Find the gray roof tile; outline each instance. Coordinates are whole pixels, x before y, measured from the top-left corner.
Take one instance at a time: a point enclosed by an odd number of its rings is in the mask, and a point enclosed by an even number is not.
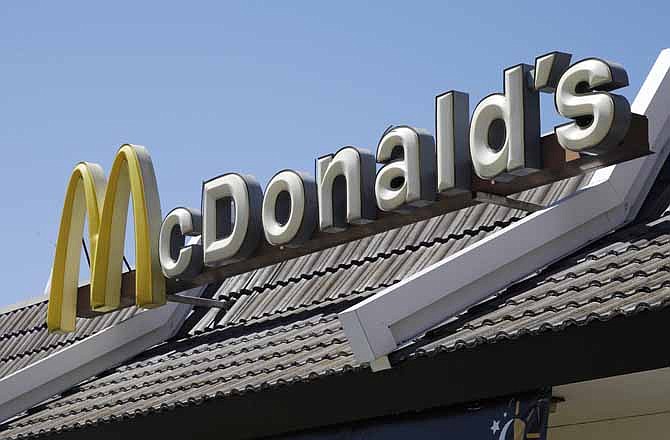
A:
[[[258,389],[262,386],[308,379],[314,375],[332,374],[353,368],[356,364],[335,314],[319,315],[274,328],[216,342],[207,340],[184,349],[177,344],[175,349],[157,355],[146,360],[130,363],[115,370],[109,375],[81,385],[77,392],[47,404],[50,410],[37,417],[15,421],[12,429],[36,431],[53,428],[63,422],[65,426],[88,420],[94,413],[96,418],[109,419],[123,413],[133,414],[135,410],[144,411],[186,402],[194,402]],[[193,345],[188,341],[184,341],[184,345]]]
[[[0,379],[77,341],[85,338],[132,316],[137,312],[137,308],[129,308],[91,319],[77,319],[76,332],[65,334],[49,333],[45,325],[47,304],[46,299],[25,306],[7,309],[0,313]]]
[[[226,330],[212,331],[155,349],[154,354],[111,370],[108,375],[83,383],[67,395],[46,404],[41,411],[11,423],[2,435],[10,437],[31,433],[56,431],[118,418],[122,415],[129,417],[178,405],[193,404],[207,399],[222,398],[234,393],[246,393],[297,381],[316,380],[323,375],[348,374],[366,366],[357,364],[346,341],[335,313],[317,313],[311,316],[263,330],[251,330],[240,336],[226,338]],[[664,257],[670,255],[670,216],[652,225],[628,228],[602,240],[588,250],[525,282],[526,289],[500,303],[492,311],[476,319],[461,318],[464,323],[445,336],[417,341],[417,347],[406,349],[402,361],[440,351],[450,351],[517,337],[524,334],[560,329],[568,325],[583,325],[594,319],[605,320],[617,315],[631,314],[643,309],[663,307],[670,301],[670,271]]]
[[[240,335],[231,337],[230,330],[212,330],[158,347],[140,359],[114,369],[104,376],[81,384],[66,395],[47,403],[36,413],[11,422],[1,435],[10,438],[42,432],[53,432],[171,408],[177,405],[191,405],[209,399],[225,398],[232,394],[259,392],[265,388],[301,381],[312,381],[331,374],[352,374],[368,366],[356,363],[334,311],[325,311],[322,304],[312,315],[263,329],[256,323]],[[570,325],[585,325],[594,320],[607,320],[613,317],[666,306],[670,300],[670,267],[665,262],[670,253],[670,215],[651,224],[629,227],[601,240],[577,255],[566,259],[533,278],[523,281],[518,292],[492,299],[489,312],[473,318],[464,313],[444,335],[429,334],[403,350],[397,361],[402,362],[439,352],[467,349],[485,343],[494,343],[538,332],[559,330]]]
[[[670,264],[667,259],[670,255],[670,214],[649,225],[641,225],[627,228],[599,241],[588,250],[560,262],[558,266],[524,283],[524,289],[505,300],[494,299],[495,309],[481,316],[468,320],[461,327],[442,338],[423,342],[419,348],[408,351],[405,359],[437,351],[448,351],[503,339],[510,339],[525,334],[549,330],[559,330],[568,325],[584,325],[594,319],[606,320],[619,315],[628,315],[643,310],[665,307],[670,301]]]
[[[338,302],[353,296],[368,295],[382,287],[392,284],[484,238],[493,232],[523,217],[523,212],[499,206],[483,204],[413,224],[323,251],[283,262],[263,269],[231,277],[223,282],[215,295],[217,299],[230,301],[233,306],[226,312],[209,312],[192,329],[193,334],[215,328],[238,325],[273,316],[281,316],[319,304]],[[585,178],[581,176],[524,192],[516,196],[522,200],[547,205],[573,193]]]

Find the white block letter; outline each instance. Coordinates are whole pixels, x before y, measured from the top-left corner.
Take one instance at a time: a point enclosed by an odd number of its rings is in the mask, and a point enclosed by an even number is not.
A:
[[[436,96],[435,111],[435,116],[437,151],[437,191],[444,192],[455,188],[464,189],[470,189],[471,183],[471,163],[468,134],[469,122],[469,95],[455,90]]]
[[[200,236],[202,228],[202,218],[200,212],[195,210],[180,207],[172,210],[165,218],[161,226],[159,238],[159,257],[163,274],[168,278],[180,278],[187,279],[200,273],[203,261],[203,252],[201,244],[192,244],[185,247],[185,236]]]
[[[522,64],[505,70],[504,75],[504,94],[491,94],[478,104],[473,113],[470,129],[470,142],[471,158],[475,172],[480,178],[490,180],[499,176],[499,180],[508,180],[515,175],[523,175],[541,168],[539,103],[539,93],[530,86],[530,76],[531,66]]]
[[[261,217],[262,191],[259,184],[252,176],[230,173],[208,181],[203,184],[202,202],[203,206],[203,234],[204,264],[208,266],[216,266],[240,260],[246,258],[257,248],[261,235]]]
[[[308,240],[316,227],[317,214],[316,187],[315,180],[305,173],[301,173],[290,170],[278,172],[268,183],[263,200],[262,213],[263,228],[266,240],[272,245],[279,246],[279,245],[298,246]]]
[[[347,224],[361,224],[370,222],[376,218],[376,208],[374,196],[375,162],[374,156],[368,151],[351,147],[346,147],[333,154],[316,159],[317,189],[319,212],[319,229],[326,232],[337,232],[346,229]]]
[[[607,92],[629,85],[626,72],[621,66],[598,59],[586,59],[571,66],[559,80],[555,96],[556,108],[561,115],[576,121],[556,127],[555,132],[559,143],[565,148],[572,151],[593,153],[597,154],[608,150],[618,145],[626,134],[631,120],[630,106],[625,97]]]
[[[435,146],[433,137],[424,130],[403,126],[399,126],[389,130],[382,136],[377,149],[377,162],[384,165],[378,172],[375,183],[375,194],[378,207],[384,211],[390,211],[406,209],[406,205],[417,206],[424,206],[434,201],[436,189],[435,162]]]

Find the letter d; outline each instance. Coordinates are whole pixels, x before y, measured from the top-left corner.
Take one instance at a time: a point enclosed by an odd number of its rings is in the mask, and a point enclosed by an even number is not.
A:
[[[476,174],[483,179],[511,180],[514,176],[527,174],[541,167],[539,104],[539,93],[530,87],[530,74],[531,66],[523,64],[504,70],[504,94],[491,94],[478,104],[473,113],[470,129],[470,148],[473,166]]]

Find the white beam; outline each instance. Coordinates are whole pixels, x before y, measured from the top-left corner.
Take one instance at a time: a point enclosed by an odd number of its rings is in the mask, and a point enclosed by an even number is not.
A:
[[[174,336],[180,328],[191,309],[189,305],[170,303],[164,306],[139,313],[128,319],[73,344],[3,378],[0,382],[0,423],[85,380],[111,368]],[[185,293],[195,296],[200,296],[204,288],[197,288]]]
[[[97,375],[117,365],[174,336],[179,330],[192,309],[191,305],[185,304],[170,303],[157,308],[143,311],[120,323],[116,324],[90,336],[0,379],[0,423],[70,388],[84,380]],[[199,298],[207,287],[203,286],[189,290],[183,294]],[[45,298],[49,297],[50,277],[45,288]],[[196,243],[200,241],[200,236],[190,240]]]
[[[661,52],[632,105],[632,111],[647,116],[649,123],[649,142],[654,154],[597,171],[592,179],[575,194],[544,210],[534,213],[520,221],[382,291],[341,313],[339,317],[357,359],[362,362],[371,362],[392,352],[402,344],[492,295],[514,282],[569,254],[634,219],[668,154],[670,133],[670,48]]]

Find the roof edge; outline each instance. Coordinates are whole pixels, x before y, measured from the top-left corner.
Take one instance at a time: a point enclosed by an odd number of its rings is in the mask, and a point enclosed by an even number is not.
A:
[[[29,307],[48,300],[48,295],[42,295],[40,296],[31,298],[20,301],[13,304],[7,305],[0,308],[0,315],[9,313],[25,308]]]
[[[392,369],[377,373],[362,367],[276,384],[268,388],[237,393],[217,394],[183,404],[161,404],[128,414],[111,414],[96,422],[83,422],[31,434],[57,439],[113,439],[145,433],[170,438],[183,436],[190,438],[225,434],[228,439],[257,438],[321,427],[493,398],[548,386],[554,386],[666,367],[670,362],[670,353],[658,349],[657,341],[647,337],[664,331],[670,318],[670,307],[659,307],[625,316],[617,316],[605,321],[593,321],[583,325],[568,325],[559,331],[547,330],[534,334],[525,334],[513,339],[483,344],[468,350],[426,353],[410,360],[402,361]],[[504,359],[492,372],[490,359]],[[527,353],[531,353],[542,362],[529,362]]]

